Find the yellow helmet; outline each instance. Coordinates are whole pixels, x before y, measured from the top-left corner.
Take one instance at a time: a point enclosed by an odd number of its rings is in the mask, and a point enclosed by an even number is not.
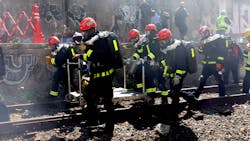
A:
[[[249,37],[250,35],[250,28],[249,28],[247,29],[246,29],[244,33],[244,37]]]

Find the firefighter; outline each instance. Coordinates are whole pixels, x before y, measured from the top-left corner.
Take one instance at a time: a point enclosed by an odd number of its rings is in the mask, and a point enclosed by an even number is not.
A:
[[[162,69],[160,69],[160,65],[159,65],[164,55],[160,50],[159,47],[160,46],[159,42],[157,38],[157,28],[155,24],[147,24],[145,28],[147,40],[148,40],[148,44],[150,48],[151,51],[154,55],[155,56],[153,60],[151,60],[150,67],[151,68],[153,72],[148,74],[147,77],[148,78],[152,81],[153,80],[157,83],[154,85],[158,86],[156,87],[161,90],[162,102],[163,104],[167,104],[168,103],[168,99],[167,97],[169,93],[168,94],[168,89],[166,86],[165,79],[162,74]],[[151,79],[149,78],[153,78],[155,79]]]
[[[201,37],[200,45],[198,51],[204,54],[204,60],[202,61],[203,67],[202,73],[199,79],[200,79],[200,83],[198,88],[196,89],[195,93],[195,97],[198,98],[202,91],[207,79],[212,75],[215,77],[219,84],[219,96],[224,96],[225,94],[225,90],[223,78],[223,66],[225,54],[226,53],[225,40],[218,34],[212,35],[210,34],[210,30],[208,26],[201,26],[199,30]]]
[[[135,53],[134,53],[132,58],[136,60],[143,60],[144,62],[144,64],[140,63],[140,64],[136,66],[135,74],[136,86],[136,91],[142,92],[143,85],[142,82],[142,65],[144,65],[145,69],[145,91],[147,95],[148,96],[152,98],[155,97],[156,88],[153,80],[154,76],[154,72],[153,71],[152,66],[154,63],[155,59],[155,55],[151,52],[151,48],[148,39],[149,38],[152,38],[150,34],[149,33],[153,31],[149,31],[151,30],[156,30],[156,26],[153,26],[153,28],[148,26],[146,26],[146,32],[148,32],[148,36],[149,37],[147,39],[147,34],[141,35],[140,35],[139,31],[135,29],[131,29],[129,32],[129,37],[132,42],[133,42],[134,46],[136,49]],[[148,101],[153,103],[152,99]]]
[[[226,16],[226,11],[224,10],[222,10],[220,15],[217,17],[216,22],[216,33],[219,34],[225,35],[226,32],[228,28],[231,24],[231,20]]]
[[[227,49],[225,60],[224,69],[225,67],[224,78],[224,82],[226,86],[228,84],[230,72],[232,72],[233,79],[233,83],[236,84],[240,83],[239,82],[239,68],[240,66],[243,62],[243,55],[241,49],[238,44],[234,42],[231,38],[232,37],[227,37],[226,40],[226,51]]]
[[[87,125],[89,126],[94,125],[98,123],[98,110],[97,105],[101,97],[103,102],[104,107],[107,111],[107,117],[105,129],[104,128],[105,135],[113,135],[113,131],[114,125],[112,122],[112,114],[114,110],[112,99],[113,99],[113,94],[112,83],[116,69],[123,66],[123,62],[118,62],[122,64],[117,64],[116,60],[121,60],[121,56],[118,55],[119,58],[113,58],[118,56],[115,56],[114,52],[110,51],[114,49],[115,53],[119,53],[119,42],[118,37],[116,34],[109,32],[100,32],[96,30],[97,25],[95,20],[90,17],[86,17],[81,21],[80,25],[80,29],[83,35],[83,40],[87,46],[84,54],[80,56],[85,61],[87,61],[90,66],[90,81],[86,90],[87,113]]]
[[[246,29],[244,33],[244,37],[246,38],[248,42],[244,50],[244,55],[243,53],[244,57],[248,58],[247,59],[247,62],[245,68],[246,71],[243,83],[243,93],[249,94],[250,84],[250,29]]]
[[[162,65],[164,70],[163,73],[164,77],[167,77],[169,81],[170,92],[170,96],[172,99],[172,104],[174,107],[174,115],[176,119],[178,116],[178,112],[179,96],[181,96],[186,100],[187,100],[189,104],[194,104],[195,100],[194,96],[192,93],[188,93],[181,90],[183,83],[183,81],[188,72],[187,55],[186,49],[184,45],[181,40],[175,40],[172,36],[172,34],[170,30],[166,28],[164,28],[158,32],[158,39],[160,43],[160,49],[164,56],[163,60],[161,62]]]
[[[58,92],[59,88],[59,84],[61,81],[65,82],[65,88],[67,85],[66,86],[67,80],[67,73],[66,64],[68,56],[68,52],[66,47],[62,44],[60,44],[60,40],[57,36],[51,35],[48,40],[48,44],[51,49],[51,56],[46,56],[46,59],[48,63],[56,67],[56,71],[54,74],[53,78],[52,87],[49,93],[49,95],[53,97],[57,97],[59,94]]]
[[[72,37],[73,44],[69,46],[68,50],[69,54],[69,60],[70,62],[74,62],[77,63],[81,53],[83,53],[83,51],[86,47],[84,46],[83,41],[82,43],[83,38],[82,34],[78,32],[75,32]],[[72,83],[72,91],[77,91],[75,92],[79,91],[79,74],[78,74],[79,72],[78,65],[70,65],[70,73],[71,71],[70,75],[72,78],[70,79]],[[82,60],[81,61],[82,63]]]

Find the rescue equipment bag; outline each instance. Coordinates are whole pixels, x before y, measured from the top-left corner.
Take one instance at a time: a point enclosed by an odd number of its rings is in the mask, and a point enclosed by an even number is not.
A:
[[[122,67],[123,67],[123,62],[122,57],[120,52],[118,36],[115,33],[111,32],[110,32],[107,38],[108,43],[110,47],[110,51],[112,63],[111,63],[113,68],[118,69]]]

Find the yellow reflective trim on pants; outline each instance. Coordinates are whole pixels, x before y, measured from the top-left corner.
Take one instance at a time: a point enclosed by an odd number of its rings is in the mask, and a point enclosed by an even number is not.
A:
[[[58,96],[58,92],[54,91],[50,91],[49,95],[50,94],[52,96]]]
[[[186,72],[185,70],[176,70],[176,74],[184,75]]]
[[[142,83],[138,83],[140,84],[136,84],[136,88],[142,88],[143,87]]]
[[[136,57],[134,58],[139,59],[140,58],[139,54],[135,53],[134,52],[133,57]]]
[[[114,68],[113,68],[109,70],[104,72],[96,73],[94,75],[94,80],[96,78],[109,76],[110,75],[114,72]]]
[[[56,64],[55,59],[56,58],[51,58],[51,64],[54,65]]]
[[[218,56],[220,57],[217,57],[218,60],[224,60],[224,57]]]
[[[191,48],[191,55],[193,59],[195,56],[195,52],[194,48]]]
[[[71,48],[71,52],[72,56],[75,56],[75,52],[73,48]]]
[[[156,88],[155,87],[153,88],[148,88],[146,89],[146,93],[151,93],[156,92]]]
[[[113,40],[113,44],[116,52],[117,51],[119,50],[118,45],[116,40]]]
[[[169,91],[168,90],[166,91],[162,91],[161,94],[163,96],[168,96],[169,95]]]

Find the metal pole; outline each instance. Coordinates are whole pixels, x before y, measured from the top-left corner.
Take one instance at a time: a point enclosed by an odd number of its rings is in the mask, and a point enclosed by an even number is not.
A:
[[[80,66],[81,68],[80,59],[78,59],[78,77],[79,89],[80,97],[82,93],[81,88],[81,79],[82,81],[81,75]]]
[[[126,90],[126,64],[124,64],[123,67],[124,75],[123,73],[124,77],[124,87]]]
[[[67,59],[67,73],[68,77],[67,75],[68,79],[68,94],[70,94],[71,90],[70,84],[71,86],[70,81],[70,71],[69,64],[70,66],[69,59]]]
[[[142,91],[144,95],[145,93],[145,70],[144,61],[143,58],[141,64],[142,62],[142,86],[143,84]]]

